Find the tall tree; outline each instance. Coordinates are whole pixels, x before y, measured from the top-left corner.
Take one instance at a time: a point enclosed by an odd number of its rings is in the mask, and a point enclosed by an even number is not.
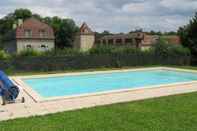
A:
[[[16,9],[14,13],[15,14],[13,14],[15,19],[24,19],[22,20],[32,17],[32,12],[30,10],[26,9]]]
[[[182,43],[184,46],[189,48],[190,49],[193,56],[197,56],[197,12],[196,12],[194,17],[190,20],[189,24],[185,26],[179,28],[178,33],[181,38]]]
[[[52,17],[54,18],[47,17],[43,19],[45,20],[45,22],[52,26],[54,30],[55,34],[55,39],[56,47],[61,48],[67,47],[71,47],[74,40],[76,34],[79,30],[78,26],[76,26],[75,22],[71,19],[62,19],[58,17]]]
[[[73,42],[74,42],[75,37],[76,33],[80,30],[79,29],[75,24],[75,22],[71,19],[63,19],[61,22],[59,29],[56,33],[56,42],[57,46],[61,48],[64,47],[71,47]]]
[[[0,47],[2,48],[4,43],[6,43],[6,41],[12,39],[13,35],[14,35],[13,24],[17,22],[18,19],[24,19],[22,20],[32,17],[32,14],[30,10],[26,9],[18,9],[16,10],[12,13],[10,13],[6,16],[4,18],[0,19],[0,45],[1,43]]]

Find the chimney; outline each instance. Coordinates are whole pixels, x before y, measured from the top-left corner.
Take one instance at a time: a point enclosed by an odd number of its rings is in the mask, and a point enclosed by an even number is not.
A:
[[[16,29],[17,28],[17,24],[15,22],[13,25],[13,29]]]
[[[23,20],[22,19],[18,19],[18,26],[21,26],[23,24]]]

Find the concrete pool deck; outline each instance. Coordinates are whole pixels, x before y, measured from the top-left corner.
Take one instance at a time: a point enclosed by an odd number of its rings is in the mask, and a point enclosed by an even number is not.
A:
[[[160,86],[156,88],[147,88],[131,90],[119,91],[115,92],[101,93],[95,95],[91,95],[79,96],[67,98],[55,99],[43,101],[36,101],[33,97],[35,96],[31,96],[25,88],[26,87],[21,87],[21,91],[20,96],[24,96],[26,100],[27,101],[23,104],[18,103],[14,104],[10,104],[5,106],[0,106],[0,120],[6,120],[24,117],[36,116],[54,113],[85,108],[93,107],[102,105],[106,105],[116,103],[126,102],[146,99],[172,95],[188,93],[197,91],[197,82],[192,82],[167,85]],[[183,71],[196,72],[197,74],[197,71],[180,69],[169,68],[163,67],[159,67],[159,68]],[[138,70],[157,69],[159,69],[157,68],[147,68],[143,69],[136,69]],[[13,77],[11,78],[15,80],[14,81],[18,79],[18,77]],[[39,75],[41,77],[48,76],[50,75]],[[67,75],[72,74],[74,74],[72,73],[67,73]],[[36,76],[29,76],[32,77],[38,77],[38,75]],[[64,74],[57,74],[58,76]],[[79,74],[81,73],[73,73],[75,74]],[[122,71],[124,70],[120,70],[118,71]],[[92,73],[96,73],[98,72],[94,72]],[[17,81],[15,82],[19,82],[21,81]]]

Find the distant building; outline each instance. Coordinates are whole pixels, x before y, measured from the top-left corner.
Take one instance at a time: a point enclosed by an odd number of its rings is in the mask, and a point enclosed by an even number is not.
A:
[[[146,49],[151,47],[159,38],[158,36],[151,36],[146,34],[142,32],[134,32],[136,33],[123,34],[107,35],[101,38],[97,41],[98,43],[96,44],[107,45],[124,46],[129,46],[139,48]]]
[[[54,49],[55,45],[54,41],[55,39],[53,29],[48,25],[34,18],[31,18],[24,21],[24,22],[21,20],[19,20],[17,25],[13,25],[13,28],[16,28],[15,31],[14,39],[6,44],[6,50],[11,53],[15,52],[19,52],[18,53],[25,50],[30,49],[37,51],[45,51],[49,50]]]
[[[86,51],[90,49],[94,46],[95,40],[95,33],[90,29],[86,23],[83,23],[80,29],[80,31],[77,35],[74,42],[73,47],[76,49],[83,50],[81,51]]]
[[[149,35],[145,34],[143,41],[141,44],[141,49],[148,49],[158,42],[160,38],[158,35]]]

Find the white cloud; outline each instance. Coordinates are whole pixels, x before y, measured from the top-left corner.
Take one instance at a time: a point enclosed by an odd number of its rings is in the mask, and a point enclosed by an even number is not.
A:
[[[197,11],[197,0],[40,0],[39,2],[35,0],[2,0],[0,3],[0,18],[18,8],[29,8],[32,12],[40,14],[43,16],[58,16],[66,18],[72,18],[79,24],[85,21],[93,27],[97,31],[109,30],[113,32],[127,32],[137,27],[141,27],[147,30],[160,30],[165,31],[176,30],[180,26],[184,25],[188,22],[190,17],[193,16],[194,12]]]
[[[185,11],[196,10],[197,8],[197,1],[195,0],[162,0],[161,3],[161,5],[169,9],[174,10],[181,10]]]
[[[133,3],[125,4],[122,8],[123,11],[131,13],[147,13],[147,11],[150,12],[154,10],[154,7],[149,4],[151,3],[147,2],[142,2],[138,3]]]

